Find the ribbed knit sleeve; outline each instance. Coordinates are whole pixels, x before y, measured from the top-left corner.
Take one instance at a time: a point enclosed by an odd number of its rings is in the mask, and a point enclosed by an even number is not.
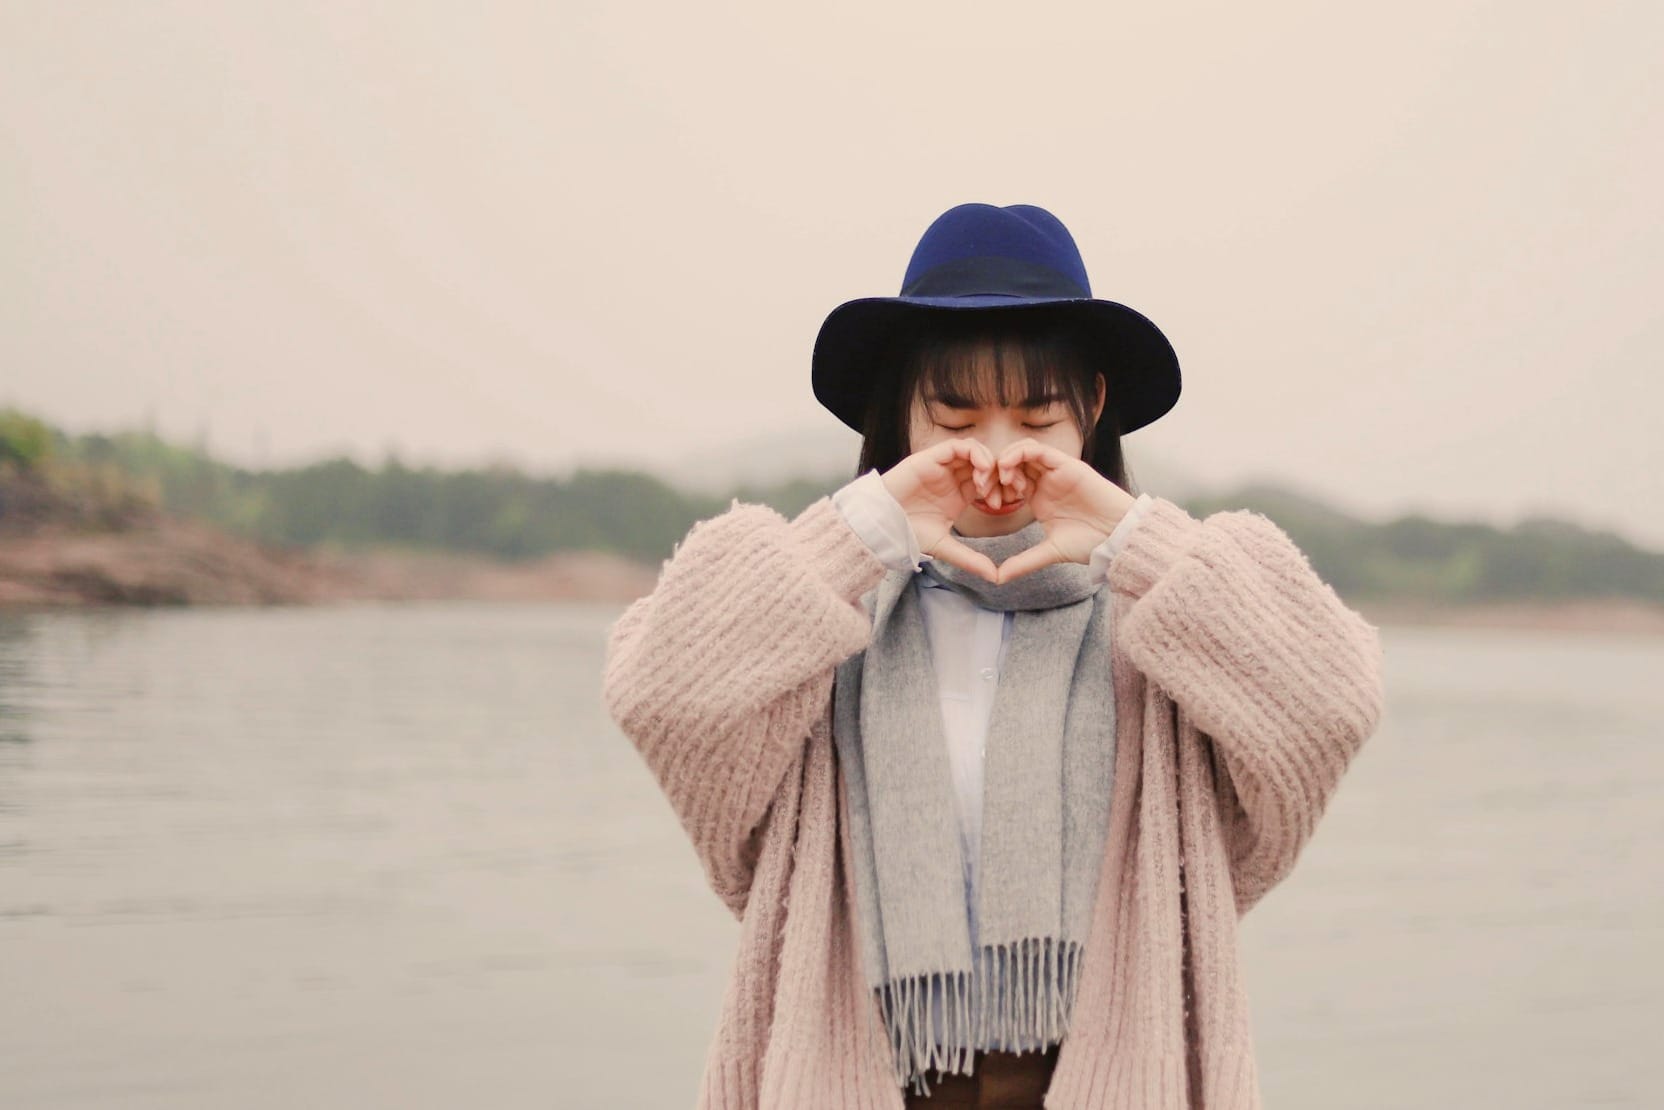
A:
[[[1218,790],[1238,912],[1244,913],[1291,870],[1345,770],[1384,712],[1383,660],[1379,632],[1317,576],[1303,552],[1268,517],[1246,510],[1218,512],[1199,521],[1176,504],[1158,496],[1109,568],[1111,589],[1135,599],[1115,630],[1133,664],[1173,699],[1182,716],[1214,741]]]
[[[666,794],[705,869],[709,884],[737,918],[743,916],[758,850],[754,837],[787,770],[804,749],[812,721],[826,710],[836,665],[867,645],[872,623],[858,599],[882,577],[886,569],[826,496],[789,521],[770,507],[735,500],[726,512],[696,524],[664,563],[653,591],[629,605],[608,633],[602,693],[610,714],[641,754]]]

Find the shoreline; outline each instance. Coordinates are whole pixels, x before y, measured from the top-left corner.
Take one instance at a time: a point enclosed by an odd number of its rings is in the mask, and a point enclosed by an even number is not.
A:
[[[53,527],[0,537],[0,612],[17,609],[241,605],[313,605],[352,601],[480,600],[563,601],[629,601],[651,590],[659,569],[617,556],[592,552],[558,553],[517,564],[474,555],[384,548],[356,551],[278,547],[235,537],[191,520],[166,519],[139,529],[117,532],[82,532]]]
[[[653,589],[661,566],[602,552],[567,552],[515,564],[470,554],[388,549],[345,551],[277,547],[235,537],[189,519],[166,518],[139,528],[114,532],[86,532],[52,526],[0,537],[0,611],[127,607],[230,605],[315,605],[356,601],[478,600],[538,602],[561,601],[627,603]],[[1521,601],[1451,605],[1404,600],[1348,602],[1377,626],[1510,629],[1650,636],[1664,636],[1664,605],[1625,599],[1589,599],[1569,601]]]
[[[1384,627],[1432,627],[1567,632],[1664,637],[1664,605],[1626,599],[1585,599],[1564,601],[1522,601],[1440,605],[1410,601],[1382,601],[1350,603],[1372,623]]]

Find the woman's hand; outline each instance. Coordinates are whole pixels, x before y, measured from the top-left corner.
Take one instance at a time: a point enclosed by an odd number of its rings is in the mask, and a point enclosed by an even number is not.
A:
[[[1008,445],[996,459],[996,476],[1002,490],[1010,490],[1008,497],[1027,497],[1032,513],[1045,530],[1046,540],[1007,559],[997,570],[994,582],[1006,582],[1056,562],[1089,563],[1092,550],[1105,540],[1136,499],[1097,471],[1088,463],[1029,437]]]
[[[904,509],[923,553],[942,560],[991,581],[998,581],[998,569],[987,556],[970,548],[952,534],[952,527],[972,500],[979,497],[997,498],[992,491],[996,461],[990,449],[973,438],[956,438],[940,442],[906,457],[880,476],[883,483]]]

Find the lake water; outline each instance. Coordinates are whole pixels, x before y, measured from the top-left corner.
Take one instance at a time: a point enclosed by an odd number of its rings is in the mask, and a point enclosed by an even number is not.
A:
[[[737,937],[651,777],[598,700],[602,643],[619,606],[438,603],[295,609],[131,610],[0,615],[0,1106],[9,1108],[690,1107]],[[1664,1106],[1664,867],[1664,640],[1387,628],[1388,718],[1354,764],[1294,874],[1245,919],[1243,948],[1266,1104],[1277,1109]]]

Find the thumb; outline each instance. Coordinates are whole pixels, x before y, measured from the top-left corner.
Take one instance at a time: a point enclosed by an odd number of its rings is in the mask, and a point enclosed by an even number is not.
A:
[[[998,569],[987,555],[972,549],[948,532],[938,541],[929,555],[983,578],[990,582],[998,582]]]
[[[998,567],[997,576],[994,580],[997,584],[1003,584],[1052,564],[1068,561],[1067,557],[1048,536],[1039,543],[1007,559]]]

